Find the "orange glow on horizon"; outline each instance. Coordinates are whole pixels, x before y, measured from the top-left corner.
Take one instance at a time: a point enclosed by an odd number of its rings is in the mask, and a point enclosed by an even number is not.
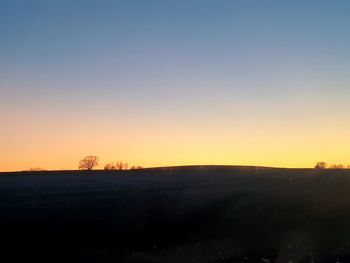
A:
[[[105,163],[119,161],[127,162],[131,165],[139,165],[145,167],[172,166],[181,165],[244,165],[301,168],[312,167],[318,161],[348,164],[347,158],[350,147],[348,140],[350,133],[350,129],[342,128],[342,133],[336,128],[313,125],[298,126],[294,124],[284,126],[264,122],[263,126],[257,122],[246,122],[240,125],[223,124],[215,127],[206,124],[194,123],[190,125],[177,126],[174,122],[163,126],[133,123],[124,123],[122,129],[115,124],[109,125],[102,123],[88,127],[86,123],[81,124],[74,121],[65,124],[64,129],[58,124],[51,124],[51,126],[35,125],[26,128],[26,134],[7,134],[13,138],[2,145],[0,171],[17,171],[24,170],[34,167],[40,167],[48,170],[77,169],[79,160],[86,155],[97,155],[100,159],[99,169],[103,168]],[[333,141],[326,138],[335,138]],[[20,131],[20,126],[15,129]]]

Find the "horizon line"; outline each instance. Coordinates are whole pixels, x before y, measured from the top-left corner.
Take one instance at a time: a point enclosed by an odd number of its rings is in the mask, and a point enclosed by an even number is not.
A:
[[[144,167],[137,169],[125,169],[119,170],[115,169],[113,170],[97,169],[89,170],[92,171],[127,171],[140,170],[163,169],[177,168],[204,167],[233,167],[240,168],[238,167],[245,168],[253,168],[276,169],[290,169],[297,170],[314,169],[314,167],[285,167],[275,166],[253,165],[241,165],[209,164],[208,165],[204,164],[196,164],[192,165],[182,165],[158,166]],[[84,169],[43,169],[41,170],[36,171],[24,170],[2,171],[0,171],[0,173],[26,173],[51,172],[67,172],[88,171]],[[350,168],[344,168],[344,170],[348,169]]]

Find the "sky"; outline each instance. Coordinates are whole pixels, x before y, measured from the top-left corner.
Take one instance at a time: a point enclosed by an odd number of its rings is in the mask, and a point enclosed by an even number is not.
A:
[[[139,0],[121,1],[57,0],[50,1],[0,0],[0,171],[14,171],[37,167],[48,169],[77,169],[79,160],[86,155],[100,156],[101,169],[106,162],[122,161],[146,167],[197,164],[258,165],[282,167],[312,167],[317,161],[350,164],[350,73],[350,1],[308,0],[273,1],[177,0],[147,1]]]

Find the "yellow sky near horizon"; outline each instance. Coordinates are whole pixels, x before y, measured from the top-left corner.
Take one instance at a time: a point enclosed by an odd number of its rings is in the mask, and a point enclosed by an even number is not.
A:
[[[25,124],[12,121],[12,127],[3,128],[2,133],[7,139],[2,143],[0,171],[11,171],[24,170],[33,167],[39,167],[50,170],[65,169],[78,169],[78,160],[87,155],[97,155],[100,159],[100,169],[107,162],[123,161],[133,165],[139,165],[146,167],[181,165],[249,165],[283,167],[313,167],[317,161],[325,161],[329,163],[350,163],[347,159],[350,147],[349,137],[350,133],[347,122],[330,125],[324,122],[311,122],[299,120],[288,120],[276,122],[272,120],[248,120],[237,122],[216,121],[214,126],[212,121],[199,120],[186,123],[186,119],[181,123],[170,120],[166,121],[149,123],[135,122],[109,123],[105,120],[93,119],[93,123],[80,122],[73,118],[64,122],[51,122],[48,126],[44,119]],[[12,130],[23,131],[16,133]]]

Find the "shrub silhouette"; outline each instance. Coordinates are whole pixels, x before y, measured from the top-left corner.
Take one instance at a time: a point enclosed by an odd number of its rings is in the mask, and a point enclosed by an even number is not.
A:
[[[116,169],[119,170],[127,170],[128,168],[128,163],[118,162],[116,164]]]
[[[99,158],[96,156],[87,156],[80,160],[79,163],[79,169],[86,170],[91,170],[95,167],[99,165]]]
[[[136,166],[134,165],[130,167],[130,171],[131,170],[143,169],[143,167],[141,166]]]
[[[26,170],[28,172],[34,172],[45,171],[43,168],[39,167],[33,167]]]

